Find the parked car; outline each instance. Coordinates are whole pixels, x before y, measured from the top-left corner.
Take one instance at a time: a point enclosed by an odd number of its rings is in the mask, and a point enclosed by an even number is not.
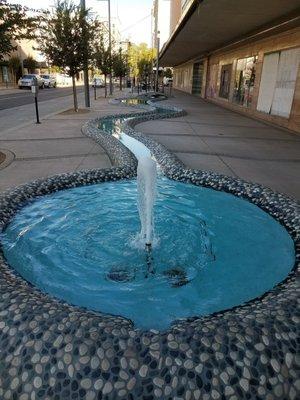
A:
[[[105,84],[103,79],[101,78],[94,78],[92,82],[92,87],[102,88],[105,87]]]
[[[25,87],[26,88],[32,88],[30,87],[34,85],[35,78],[37,80],[38,86],[39,88],[43,89],[44,87],[44,80],[40,75],[34,74],[28,74],[19,79],[18,83],[18,87],[21,89]]]
[[[55,77],[51,75],[47,75],[44,74],[40,76],[44,79],[44,86],[48,88],[52,87],[55,88],[56,88],[57,84],[56,79]]]

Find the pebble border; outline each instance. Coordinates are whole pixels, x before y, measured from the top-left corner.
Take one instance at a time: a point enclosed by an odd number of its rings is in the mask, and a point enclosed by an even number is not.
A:
[[[130,321],[123,318],[89,311],[73,306],[42,293],[19,276],[8,266],[1,250],[0,257],[0,398],[7,400],[59,400],[63,399],[146,400],[212,400],[235,400],[246,399],[251,400],[296,399],[300,391],[300,381],[297,371],[300,365],[299,340],[300,313],[297,307],[300,249],[299,237],[300,225],[297,203],[292,199],[262,186],[210,172],[186,169],[182,163],[163,146],[134,130],[134,126],[143,121],[184,115],[184,111],[166,106],[170,112],[158,115],[150,109],[139,113],[123,114],[135,118],[122,124],[122,128],[130,135],[145,143],[153,153],[166,176],[173,179],[228,192],[252,202],[267,212],[285,227],[295,242],[296,260],[294,269],[283,282],[260,298],[234,308],[205,317],[176,321],[170,329],[164,332],[136,330]],[[115,138],[98,129],[99,118],[84,125],[83,132],[99,143],[108,153],[114,167],[109,169],[82,171],[34,181],[3,194],[0,199],[0,230],[4,229],[19,209],[36,198],[59,190],[107,181],[131,178],[135,176],[137,161],[130,151]]]

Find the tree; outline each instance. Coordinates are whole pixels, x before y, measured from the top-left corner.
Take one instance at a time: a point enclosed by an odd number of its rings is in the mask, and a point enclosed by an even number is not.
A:
[[[172,78],[173,77],[173,73],[171,68],[166,68],[164,72],[164,76],[168,78]]]
[[[93,56],[94,60],[95,67],[99,69],[104,76],[105,86],[105,97],[107,97],[107,76],[110,74],[112,65],[110,54],[110,50],[108,46],[105,46],[104,41],[103,35],[101,35],[98,44],[95,45],[95,48]]]
[[[24,67],[27,68],[29,73],[34,73],[36,68],[37,68],[38,63],[37,62],[32,56],[28,56],[23,62]]]
[[[35,31],[38,25],[38,18],[35,16],[28,16],[27,8],[17,4],[8,4],[6,0],[0,0],[0,60],[17,48],[17,46],[13,41],[24,39],[30,39],[34,38]]]
[[[120,90],[122,90],[122,80],[127,74],[128,69],[127,62],[127,56],[122,54],[122,49],[120,48],[118,53],[114,53],[112,57],[112,68],[114,72],[114,75],[119,78],[120,86]]]
[[[17,84],[17,75],[19,70],[21,66],[21,61],[19,57],[17,56],[12,56],[9,60],[8,65],[13,74],[14,78],[14,83]]]
[[[40,35],[38,39],[39,45],[39,49],[52,64],[63,69],[72,79],[74,104],[74,108],[77,113],[78,105],[75,78],[84,67],[87,55],[91,53],[94,36],[98,30],[98,24],[96,20],[89,18],[88,10],[84,10],[81,6],[77,6],[67,0],[62,1],[58,0],[53,11],[49,13],[46,19],[40,29]]]
[[[148,47],[144,42],[139,45],[133,45],[129,47],[128,54],[128,63],[133,77],[141,79],[145,79],[152,74],[152,68],[156,55],[156,50]]]

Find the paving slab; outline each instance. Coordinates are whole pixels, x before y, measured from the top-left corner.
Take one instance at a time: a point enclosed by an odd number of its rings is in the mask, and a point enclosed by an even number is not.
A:
[[[1,129],[0,136],[0,148],[10,152],[13,156],[10,163],[0,170],[0,191],[19,185],[38,178],[47,177],[60,173],[73,172],[83,169],[100,168],[106,168],[111,166],[110,160],[103,149],[91,139],[82,134],[81,128],[85,121],[109,114],[132,112],[132,107],[128,107],[109,104],[109,99],[100,98],[93,102],[91,110],[85,110],[79,113],[67,112],[63,111],[66,102],[65,98],[56,100],[61,101],[62,111],[42,119],[42,124],[29,123],[18,127],[7,129]],[[5,126],[9,125],[7,121]]]
[[[218,173],[226,175],[236,176],[235,172],[225,163],[223,159],[217,156],[202,154],[199,158],[199,154],[191,153],[178,152],[174,152],[176,156],[180,158],[188,168],[194,169],[198,169],[206,171],[210,171],[212,170]]]
[[[194,135],[184,135],[156,134],[151,136],[154,140],[158,141],[164,145],[170,150],[174,152],[183,152],[190,151],[192,148],[194,153],[195,152],[210,154],[211,151],[208,145],[200,138]]]
[[[194,96],[175,90],[173,98],[168,99],[165,103],[183,108],[187,111],[187,115],[183,117],[157,121],[149,121],[137,125],[136,129],[150,136],[174,152],[190,168],[212,171],[238,177],[254,182],[260,183],[273,189],[287,194],[299,199],[300,195],[299,177],[300,173],[300,135],[290,131],[284,130],[237,113],[208,102]]]

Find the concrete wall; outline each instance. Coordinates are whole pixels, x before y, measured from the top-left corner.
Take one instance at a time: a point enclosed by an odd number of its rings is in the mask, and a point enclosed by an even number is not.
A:
[[[192,92],[192,85],[193,67],[193,63],[188,63],[178,67],[174,68],[173,77],[173,88],[181,90],[190,93]]]
[[[281,126],[295,131],[300,132],[300,68],[298,68],[298,72],[292,106],[289,118],[285,118],[264,113],[257,111],[257,104],[264,57],[265,54],[277,51],[300,47],[300,28],[296,28],[280,34],[274,35],[259,41],[227,51],[221,49],[208,56],[208,75],[203,80],[202,96],[211,101],[231,109]],[[237,63],[238,59],[247,58],[245,57],[257,56],[255,79],[252,94],[252,101],[249,107],[233,103],[233,99],[234,83]],[[192,93],[192,73],[194,60],[186,64],[174,68],[174,88]],[[229,98],[225,99],[219,96],[221,73],[222,65],[232,64]]]
[[[170,30],[169,35],[171,36],[181,16],[181,0],[170,0]]]

